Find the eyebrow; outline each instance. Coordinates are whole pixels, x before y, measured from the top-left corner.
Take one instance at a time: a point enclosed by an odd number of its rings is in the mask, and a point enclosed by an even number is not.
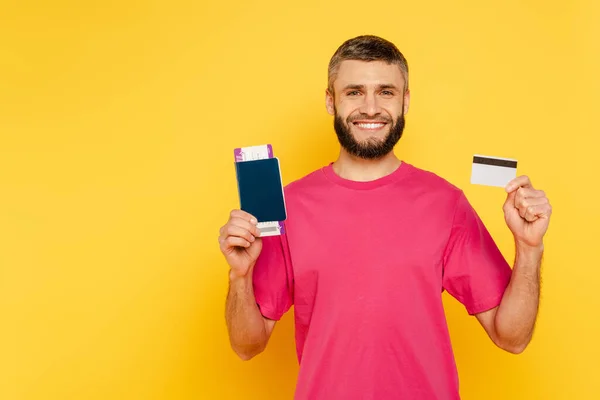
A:
[[[349,84],[343,88],[344,91],[349,90],[363,90],[365,89],[365,85],[353,84]],[[380,90],[385,89],[390,89],[399,90],[395,85],[391,84],[381,84],[376,87]]]

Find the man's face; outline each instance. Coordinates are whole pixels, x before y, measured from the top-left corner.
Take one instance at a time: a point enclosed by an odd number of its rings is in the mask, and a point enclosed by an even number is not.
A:
[[[408,111],[409,93],[404,91],[405,80],[400,69],[397,65],[391,65],[380,61],[368,62],[353,60],[345,60],[340,65],[334,83],[334,93],[327,92],[326,101],[328,112],[334,116],[334,127],[341,146],[350,154],[365,159],[378,159],[390,153],[401,137],[404,127],[404,114]]]

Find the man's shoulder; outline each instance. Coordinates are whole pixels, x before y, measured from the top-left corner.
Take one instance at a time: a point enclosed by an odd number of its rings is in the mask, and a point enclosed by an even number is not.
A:
[[[442,176],[438,173],[431,170],[409,164],[409,167],[411,171],[409,178],[411,180],[411,184],[421,189],[449,195],[453,195],[457,196],[462,194],[462,189]]]
[[[288,183],[284,188],[286,195],[292,195],[303,192],[314,190],[318,190],[322,188],[328,184],[323,171],[323,166],[307,174]]]

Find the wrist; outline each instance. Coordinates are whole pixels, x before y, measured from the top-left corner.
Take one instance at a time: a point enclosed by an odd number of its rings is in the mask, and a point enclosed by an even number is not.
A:
[[[539,255],[543,254],[544,250],[544,246],[543,242],[536,244],[530,244],[522,242],[523,241],[515,240],[516,254],[527,255]]]
[[[235,271],[235,269],[230,269],[229,272],[229,280],[231,284],[237,284],[239,283],[244,284],[251,283],[252,281],[252,269],[248,269],[250,270],[245,274],[239,274],[241,273]]]
[[[543,243],[539,245],[531,245],[517,242],[515,255],[516,257],[516,264],[521,266],[527,265],[539,267],[544,251],[544,247]]]

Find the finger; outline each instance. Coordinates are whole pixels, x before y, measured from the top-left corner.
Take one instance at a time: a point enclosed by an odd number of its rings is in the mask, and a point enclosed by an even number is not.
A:
[[[532,198],[536,198],[545,197],[542,195],[546,195],[542,192],[544,191],[540,191],[530,188],[526,188],[520,187],[515,191],[516,193],[516,200],[518,201],[522,199]]]
[[[549,200],[545,197],[530,197],[528,198],[520,198],[522,199],[517,198],[516,203],[515,202],[517,208],[526,208],[530,206],[535,206],[549,203]]]
[[[512,180],[506,185],[505,190],[509,193],[522,187],[525,188],[533,188],[532,184],[528,176],[524,175],[516,178]]]
[[[517,196],[517,200],[521,199],[540,198],[545,198],[546,196],[545,192],[542,190],[538,190],[530,188],[519,188],[516,190]]]
[[[258,223],[257,219],[252,215],[242,210],[235,210],[231,211],[230,216],[231,219],[235,218],[239,218],[249,222],[255,225]]]
[[[542,206],[541,214],[539,214],[540,218],[550,218],[552,214],[553,210],[552,206],[549,202],[548,204]]]
[[[526,213],[529,212],[527,208],[550,203],[546,197],[530,197],[526,198],[520,197],[517,190],[517,192],[515,203],[515,207],[519,210],[519,213],[522,218],[525,218]]]
[[[519,215],[524,219],[530,221],[534,220],[531,218],[535,215],[535,210],[534,212],[536,206],[531,205],[529,206],[522,206],[518,208]]]
[[[546,197],[541,195],[539,192],[544,192],[531,189],[524,188],[520,188],[512,193],[516,193],[515,200],[515,207],[520,209],[525,208],[530,205],[534,205],[541,204],[548,201]]]
[[[535,206],[531,206],[526,209],[525,208],[525,212],[522,216],[526,221],[531,222],[532,222],[538,219],[538,216],[536,215]]]
[[[255,241],[255,237],[251,232],[246,229],[233,225],[229,225],[227,228],[226,233],[227,237],[232,237],[230,236],[243,238],[249,242],[253,242]]]
[[[253,235],[257,237],[260,236],[260,229],[255,225],[243,219],[239,218],[232,218],[230,222],[227,226],[234,226],[239,227],[248,231]]]
[[[546,218],[550,216],[551,212],[551,206],[545,202],[544,204],[540,204],[527,207],[524,217],[527,221],[532,222],[538,219],[546,217]]]
[[[224,241],[221,246],[222,250],[225,251],[235,247],[241,247],[246,248],[250,247],[251,243],[244,239],[239,237],[229,236]]]
[[[518,192],[514,191],[508,194],[505,202],[503,208],[505,212],[516,207],[516,200],[515,202],[516,194]]]
[[[218,240],[220,244],[223,244],[225,240],[226,240],[228,236],[227,231],[228,225],[224,225],[220,230],[220,233],[218,237]]]
[[[550,204],[547,198],[543,197],[544,198],[531,198],[523,199],[517,202],[516,206],[519,211],[520,216],[525,219],[534,215],[538,215],[541,211],[541,206],[546,206]]]
[[[534,190],[534,191],[531,195],[531,197],[541,198],[545,198],[547,197],[545,192],[542,190]]]

